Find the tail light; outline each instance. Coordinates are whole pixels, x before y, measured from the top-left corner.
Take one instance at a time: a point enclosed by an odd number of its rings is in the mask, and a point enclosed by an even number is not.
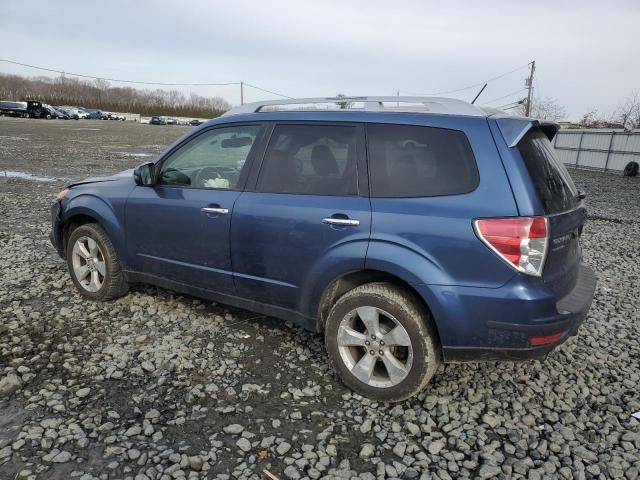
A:
[[[534,217],[515,217],[484,219],[474,220],[474,228],[479,238],[505,262],[520,272],[535,276],[541,276],[543,270],[548,244],[548,223],[546,217],[538,216]]]

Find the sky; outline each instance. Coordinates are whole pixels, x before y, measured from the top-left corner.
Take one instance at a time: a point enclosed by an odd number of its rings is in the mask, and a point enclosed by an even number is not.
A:
[[[330,96],[338,95],[439,95],[471,100],[486,80],[517,70],[491,82],[476,103],[499,107],[525,97],[524,82],[530,61],[536,60],[534,96],[556,98],[572,120],[589,111],[611,112],[628,96],[640,89],[640,56],[638,52],[638,27],[640,23],[640,0],[535,0],[430,1],[394,0],[267,0],[222,1],[214,0],[114,0],[98,2],[82,0],[0,0],[0,58],[76,73],[131,80],[170,83],[244,82],[291,97]],[[240,88],[233,86],[180,88],[203,95],[220,95],[232,104],[240,104]],[[44,72],[0,62],[0,72],[37,76]],[[246,86],[245,102],[281,98]]]

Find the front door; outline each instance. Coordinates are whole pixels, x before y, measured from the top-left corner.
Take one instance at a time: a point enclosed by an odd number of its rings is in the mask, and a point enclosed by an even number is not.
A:
[[[204,131],[165,157],[157,167],[156,186],[135,186],[126,204],[126,218],[128,263],[132,270],[160,277],[191,286],[224,293],[234,293],[229,244],[229,232],[232,213],[246,174],[252,149],[261,130],[261,125],[220,126]]]

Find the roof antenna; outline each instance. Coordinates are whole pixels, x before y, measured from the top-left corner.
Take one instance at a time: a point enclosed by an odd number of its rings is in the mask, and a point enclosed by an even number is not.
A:
[[[485,89],[487,87],[488,83],[485,83],[484,85],[477,94],[471,102],[471,104],[474,104],[475,102]]]

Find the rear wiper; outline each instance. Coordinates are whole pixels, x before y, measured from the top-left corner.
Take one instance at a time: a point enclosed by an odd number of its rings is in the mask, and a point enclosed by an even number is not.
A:
[[[583,191],[579,190],[575,196],[578,200],[582,200],[586,198],[586,193]]]

